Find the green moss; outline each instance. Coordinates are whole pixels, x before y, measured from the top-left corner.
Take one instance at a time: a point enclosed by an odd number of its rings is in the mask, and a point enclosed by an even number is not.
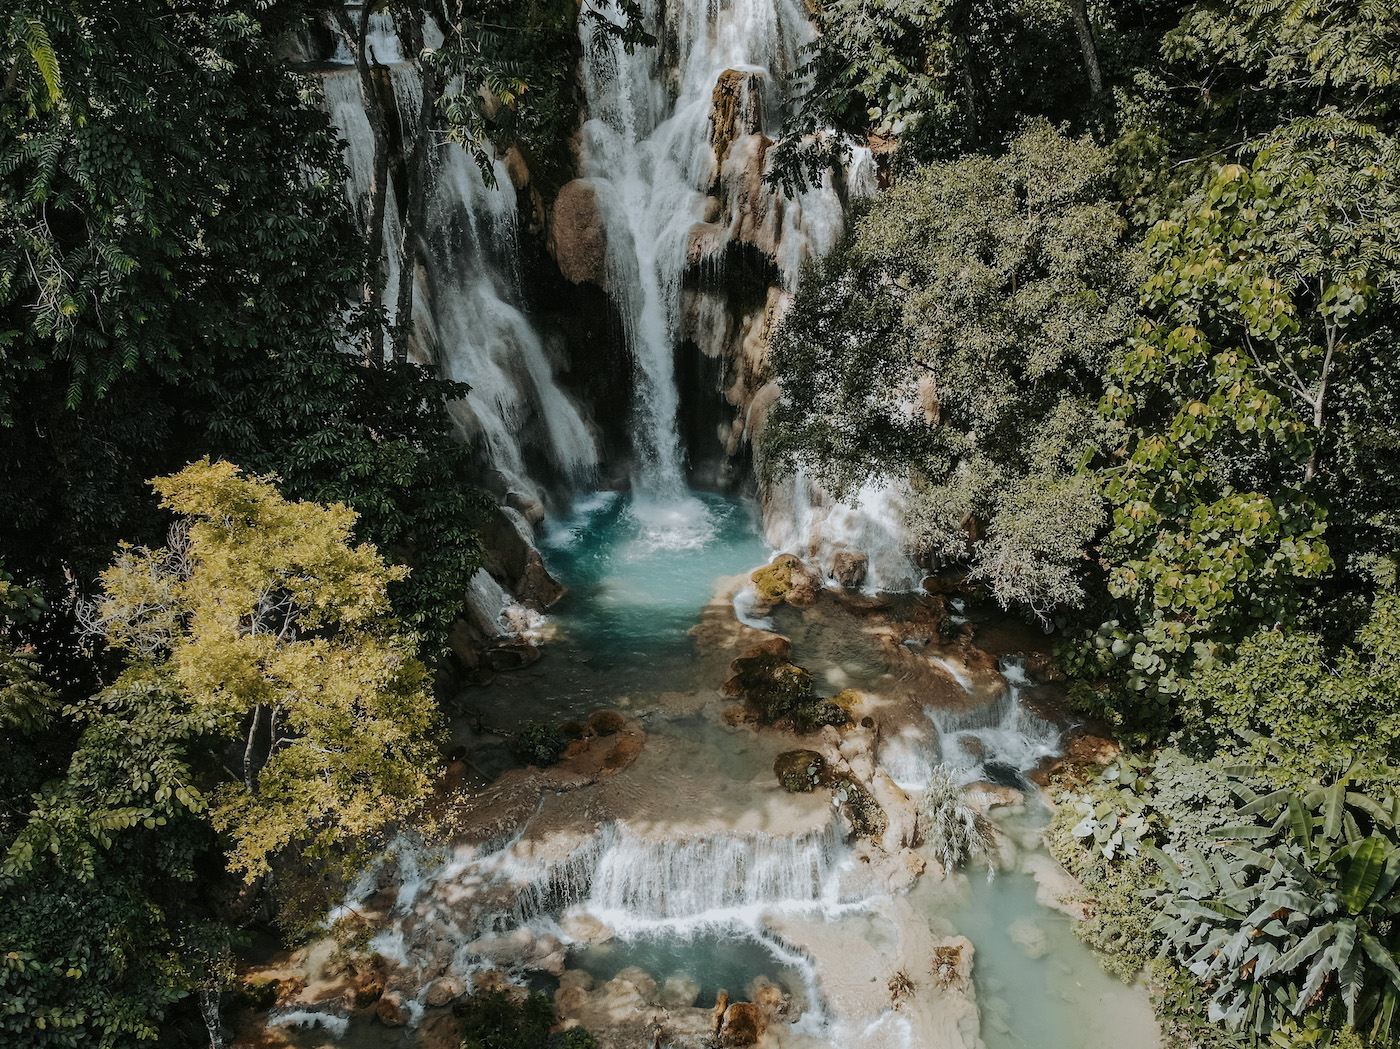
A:
[[[779,782],[789,793],[810,792],[820,784],[825,772],[825,760],[819,753],[809,750],[796,750],[779,754],[774,763],[774,772]]]
[[[625,718],[618,712],[607,710],[600,710],[593,713],[588,720],[589,727],[599,736],[611,736],[622,730],[626,724]]]
[[[800,564],[799,560],[792,554],[781,554],[770,564],[752,572],[750,577],[761,600],[773,604],[781,602],[792,589],[794,567]]]

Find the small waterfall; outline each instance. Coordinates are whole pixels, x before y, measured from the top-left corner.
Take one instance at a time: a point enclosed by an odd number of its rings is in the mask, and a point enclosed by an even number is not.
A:
[[[910,558],[903,497],[898,485],[867,483],[848,504],[834,500],[801,469],[774,485],[766,492],[765,521],[768,541],[776,548],[815,561],[825,568],[837,551],[850,550],[864,552],[869,560],[866,588],[874,590],[895,591],[915,589],[924,574]]]
[[[611,824],[562,861],[545,868],[520,871],[526,878],[516,898],[515,916],[522,923],[575,904],[584,904],[590,913],[618,927],[731,920],[740,912],[768,906],[819,901],[829,892],[834,871],[845,850],[840,823],[833,819],[820,829],[803,835],[783,836],[753,833],[660,839],[637,836],[623,826]]]
[[[455,143],[439,149],[427,213],[427,248],[415,298],[414,318],[421,353],[438,352],[443,374],[472,386],[468,396],[450,407],[465,435],[479,447],[497,474],[500,489],[542,501],[542,472],[574,488],[585,486],[597,472],[598,454],[595,436],[578,408],[558,384],[542,339],[523,309],[516,266],[519,253],[516,208],[504,164],[494,163],[495,188],[488,185],[475,161]],[[347,69],[323,75],[324,94],[333,122],[347,144],[348,194],[359,215],[365,214],[373,163],[373,139],[355,72]],[[413,128],[421,97],[421,82],[411,64],[392,65],[390,75],[402,127]],[[392,249],[402,230],[390,185],[385,220],[387,267],[385,305],[393,322],[399,265]],[[397,44],[387,25],[377,26],[373,40],[377,55],[398,58]]]
[[[938,728],[942,762],[951,768],[956,779],[963,784],[985,779],[1020,788],[1022,774],[1036,767],[1042,759],[1060,754],[1061,729],[1022,706],[1022,691],[1031,685],[1020,657],[1008,656],[999,660],[999,668],[1008,682],[1008,688],[992,703],[964,712],[930,709],[928,713]]]

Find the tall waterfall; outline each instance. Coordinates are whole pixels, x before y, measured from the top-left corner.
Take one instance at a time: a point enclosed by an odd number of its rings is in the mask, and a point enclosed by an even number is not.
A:
[[[479,445],[498,476],[498,487],[538,500],[544,495],[541,462],[563,482],[580,487],[590,480],[599,464],[595,438],[579,409],[558,384],[540,335],[523,311],[516,262],[519,252],[515,196],[487,184],[474,160],[455,144],[440,149],[428,209],[429,246],[419,278],[413,318],[423,346],[437,348],[443,373],[472,387],[466,399],[450,407],[466,437]],[[354,207],[365,209],[373,163],[373,140],[355,72],[346,69],[323,76],[324,92],[333,121],[347,144],[348,189]],[[422,86],[411,64],[392,65],[391,78],[403,128],[412,127]],[[400,228],[391,185],[385,220],[385,244],[396,243]],[[388,251],[387,307],[393,320],[397,259]],[[392,36],[381,29],[378,48],[394,57]],[[511,185],[502,164],[495,162],[497,187]]]
[[[781,123],[789,78],[798,66],[801,49],[814,35],[801,0],[642,0],[647,23],[660,45],[627,55],[619,43],[601,39],[593,22],[582,22],[588,115],[583,134],[582,174],[592,182],[608,235],[608,273],[635,366],[633,437],[635,459],[633,485],[640,493],[662,500],[678,498],[684,487],[683,452],[677,430],[678,394],[673,366],[682,320],[682,277],[706,247],[742,239],[761,248],[790,283],[808,252],[828,249],[842,226],[842,202],[829,182],[787,204],[761,185],[770,140],[762,132]],[[729,128],[718,128],[718,115],[727,94]]]

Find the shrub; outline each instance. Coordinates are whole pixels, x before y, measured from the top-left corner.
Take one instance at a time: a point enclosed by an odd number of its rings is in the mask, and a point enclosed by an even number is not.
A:
[[[561,732],[551,724],[535,721],[529,721],[522,724],[511,740],[510,748],[515,757],[524,764],[542,767],[551,765],[558,761],[568,743]]]
[[[961,790],[947,766],[940,764],[934,768],[922,798],[922,821],[923,833],[934,855],[948,871],[955,870],[975,855],[992,853],[995,847],[995,829],[985,815],[964,803]],[[989,864],[989,877],[994,870]]]

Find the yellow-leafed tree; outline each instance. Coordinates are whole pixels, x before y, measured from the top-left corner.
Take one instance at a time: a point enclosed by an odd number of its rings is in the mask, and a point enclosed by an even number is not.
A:
[[[144,664],[153,663],[168,673],[186,702],[212,716],[226,742],[222,755],[227,778],[210,792],[210,816],[229,841],[229,866],[250,881],[264,874],[278,851],[294,846],[312,860],[343,846],[358,847],[410,812],[430,788],[436,711],[414,636],[403,631],[391,613],[385,586],[406,572],[386,563],[371,545],[353,546],[349,537],[357,515],[345,506],[286,501],[269,478],[248,477],[232,464],[205,459],[152,483],[177,519],[166,548],[124,547],[101,579],[102,594],[86,611],[87,627]]]

